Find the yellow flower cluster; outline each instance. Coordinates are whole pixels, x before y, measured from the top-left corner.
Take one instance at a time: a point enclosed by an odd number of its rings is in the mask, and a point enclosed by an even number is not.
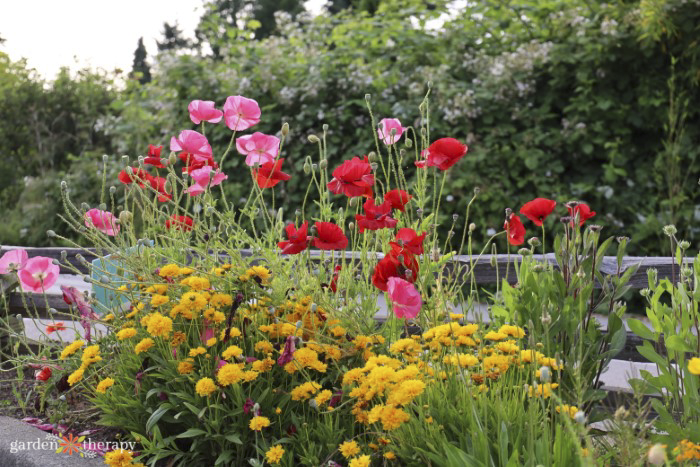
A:
[[[266,417],[260,416],[256,416],[251,419],[249,426],[250,429],[256,431],[260,431],[264,428],[270,427],[270,420]]]
[[[111,451],[110,451],[105,454],[105,464],[111,467],[142,467],[145,465],[141,463],[133,463],[133,452],[121,449],[116,449]]]
[[[108,388],[112,387],[116,381],[112,378],[108,377],[103,380],[99,382],[96,388],[97,393],[105,394]]]
[[[275,445],[268,450],[265,454],[266,460],[271,464],[279,464],[285,452],[284,448],[280,445]]]
[[[76,340],[63,349],[59,359],[63,360],[72,355],[85,344],[85,342],[81,340]]]
[[[321,387],[320,385],[314,382],[306,382],[295,388],[291,391],[292,400],[297,401],[306,400],[317,393]]]
[[[692,460],[700,460],[700,444],[696,444],[690,441],[691,440],[684,439],[674,448],[673,452],[676,456],[676,461],[681,462]]]

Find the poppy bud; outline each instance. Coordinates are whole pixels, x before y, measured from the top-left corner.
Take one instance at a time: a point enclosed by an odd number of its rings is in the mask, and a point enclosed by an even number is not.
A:
[[[61,191],[66,191],[68,187],[67,186],[67,182],[65,181],[61,181],[60,185],[61,189]]]
[[[352,222],[351,221],[348,225],[349,230],[354,230],[355,226],[356,225]]]
[[[129,211],[123,211],[119,214],[119,218],[120,224],[125,225],[129,224],[132,221],[133,217],[132,213]]]
[[[470,223],[469,226],[469,231],[471,232],[475,231],[476,227],[475,223]]]
[[[677,230],[675,226],[671,224],[664,227],[663,230],[664,234],[665,234],[670,237],[674,236],[677,232]]]
[[[458,220],[459,216],[459,215],[455,213],[456,214],[453,214],[452,218],[454,223],[455,222]]]
[[[308,136],[308,141],[312,143],[319,143],[320,139],[315,135],[314,136],[313,134]]]
[[[426,135],[427,137],[427,131],[425,127],[422,127],[421,130],[421,136],[425,137]]]
[[[311,168],[310,164],[306,163],[304,163],[303,168],[303,170],[305,174],[309,174],[311,172]]]
[[[368,160],[371,162],[376,162],[377,158],[376,152],[372,151],[368,154]]]
[[[139,165],[143,165],[145,161],[145,160],[144,156],[138,156],[138,161]]]
[[[405,144],[406,148],[411,148],[413,144],[413,142],[412,140],[407,138],[405,141]]]
[[[288,135],[289,131],[289,124],[286,122],[284,122],[281,129],[281,134],[286,137]]]
[[[326,159],[322,159],[319,163],[319,167],[323,170],[325,170],[327,167],[328,163]]]
[[[371,94],[367,93],[366,95],[365,93],[365,99],[368,103],[371,99]]]
[[[528,240],[528,244],[532,247],[537,247],[541,245],[541,244],[540,240],[536,237],[533,237]]]
[[[47,230],[46,235],[50,238],[56,237],[56,235],[55,231],[51,230]]]
[[[121,159],[123,165],[124,164],[126,167],[129,163],[129,156],[127,155],[123,155]]]
[[[522,256],[528,256],[532,254],[532,252],[530,249],[526,248],[521,248],[518,250],[518,254]]]
[[[114,195],[115,194],[117,189],[116,188],[115,186],[110,186],[109,191],[111,195]]]
[[[542,324],[546,326],[550,324],[552,320],[550,315],[546,312],[542,314],[541,320]]]
[[[312,170],[315,172],[318,168],[318,164],[314,163],[311,166]]]
[[[65,250],[61,250],[60,255],[62,261],[66,261],[67,259],[67,251]]]
[[[326,132],[328,131],[329,127],[329,125],[327,124],[323,124],[322,127],[323,131]]]
[[[106,210],[107,208],[106,203],[102,203],[98,206],[100,210]]]
[[[512,213],[512,209],[510,208],[506,208],[505,211],[505,215],[506,219],[509,219]]]
[[[371,170],[376,171],[378,168],[378,164],[376,163],[372,163],[370,164]]]
[[[91,208],[90,207],[87,203],[83,202],[82,204],[81,202],[81,209],[85,211],[87,211]]]
[[[419,104],[419,110],[421,113],[422,115],[425,111],[425,103],[424,101]]]
[[[436,262],[440,260],[440,252],[436,247],[432,252],[432,260]]]
[[[423,213],[423,209],[422,208],[418,208],[417,207],[416,212],[419,217],[422,217]]]

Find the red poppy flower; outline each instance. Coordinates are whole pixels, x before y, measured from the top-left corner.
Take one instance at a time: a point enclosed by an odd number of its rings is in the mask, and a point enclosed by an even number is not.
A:
[[[51,378],[52,372],[51,368],[48,366],[44,366],[42,369],[35,372],[35,380],[40,381],[44,382]]]
[[[396,209],[402,212],[405,212],[405,207],[408,202],[412,199],[412,195],[403,190],[395,189],[388,192],[384,195],[384,200],[390,202],[392,209]]]
[[[524,204],[520,209],[520,213],[524,215],[538,226],[542,226],[544,220],[554,209],[556,205],[556,201],[544,198],[535,198],[535,199]]]
[[[526,231],[518,215],[512,212],[510,216],[504,224],[504,228],[507,232],[508,240],[511,245],[520,245],[524,243]]]
[[[391,209],[391,203],[387,201],[378,206],[375,205],[373,198],[370,198],[365,201],[364,206],[365,215],[356,214],[356,219],[360,233],[363,233],[365,229],[370,230],[379,230],[385,228],[391,228],[395,227],[398,221],[390,217]]]
[[[350,160],[345,161],[332,172],[333,178],[327,185],[331,192],[337,194],[344,194],[349,197],[357,197],[361,196],[372,197],[372,185],[374,185],[374,177],[371,172],[371,166],[366,155],[363,160],[355,156]]]
[[[261,189],[273,187],[281,181],[285,181],[290,180],[291,176],[281,171],[281,167],[285,159],[281,158],[280,160],[265,163],[258,169],[254,171],[257,183]]]
[[[190,231],[193,227],[193,219],[187,216],[172,215],[171,218],[166,221],[165,225],[168,230],[172,228],[186,231]]]
[[[411,228],[400,228],[396,236],[395,241],[390,243],[392,250],[400,254],[406,251],[412,254],[419,255],[424,253],[423,242],[427,232],[423,232],[420,236]]]
[[[146,183],[150,183],[151,175],[146,171],[142,169],[138,168],[132,168],[132,175],[128,174],[126,170],[119,171],[118,180],[125,184],[130,184],[136,182],[142,187],[144,187]]]
[[[50,325],[47,325],[46,330],[47,333],[50,334],[57,331],[61,331],[66,329],[63,322],[56,322]]]
[[[145,164],[152,165],[158,168],[165,168],[161,161],[161,153],[163,146],[157,146],[149,144],[148,154],[144,161]]]
[[[149,180],[151,187],[159,193],[158,201],[163,202],[170,200],[173,196],[166,192],[166,179],[163,177],[156,177],[150,176]]]
[[[426,157],[427,166],[433,166],[437,167],[441,170],[447,170],[455,164],[467,153],[468,147],[457,140],[453,138],[441,138],[431,144]]]
[[[427,164],[427,157],[429,152],[428,149],[424,149],[426,150],[422,150],[420,154],[420,158],[415,161],[414,163],[417,168],[426,168]]]
[[[210,166],[214,169],[218,169],[218,165],[213,158],[204,158],[200,156],[195,157],[188,153],[183,152],[178,156],[185,165],[182,170],[182,173],[188,174],[195,170],[199,169],[205,166]]]
[[[567,207],[569,214],[572,218],[572,225],[573,223],[573,219],[578,215],[579,223],[579,227],[584,225],[585,221],[595,216],[596,212],[590,210],[590,208],[587,204],[583,203],[579,203],[572,209],[569,205]]]
[[[348,244],[348,240],[341,228],[335,224],[330,222],[315,222],[316,236],[314,239],[314,246],[319,249],[324,250],[342,250],[346,248]]]
[[[388,280],[392,277],[398,277],[414,283],[418,275],[419,269],[418,262],[412,254],[405,252],[399,255],[393,250],[377,263],[372,278],[372,283],[379,289],[386,292],[388,289]],[[402,262],[399,258],[403,258]]]
[[[308,222],[304,221],[298,229],[295,228],[294,224],[290,223],[284,228],[287,236],[287,241],[278,242],[278,247],[282,249],[281,254],[297,254],[303,251],[307,248],[309,237],[307,236]]]
[[[339,274],[343,266],[339,264],[335,266],[334,272],[329,288],[335,293],[337,293],[337,283],[339,276]]]

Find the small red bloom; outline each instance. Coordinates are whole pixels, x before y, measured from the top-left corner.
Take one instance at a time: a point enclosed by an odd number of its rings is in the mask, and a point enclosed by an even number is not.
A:
[[[380,205],[376,206],[373,198],[370,198],[365,201],[364,206],[365,215],[356,214],[356,219],[360,233],[363,233],[365,229],[370,230],[379,230],[385,228],[391,228],[395,227],[398,221],[390,217],[391,209],[391,205],[389,201],[386,201]]]
[[[148,172],[142,169],[138,168],[132,168],[132,173],[130,176],[125,169],[119,172],[118,178],[122,183],[126,184],[130,184],[136,182],[142,187],[144,187],[146,183],[150,183],[150,180],[152,177]]]
[[[508,240],[511,245],[520,245],[524,243],[526,231],[518,215],[512,212],[510,216],[504,224],[504,228],[507,232]]]
[[[174,229],[179,229],[184,231],[188,231],[192,230],[193,224],[193,219],[187,216],[172,215],[171,218],[166,221],[165,225],[167,229],[176,228]]]
[[[405,212],[405,207],[408,202],[412,199],[412,195],[403,190],[398,189],[394,189],[386,193],[384,197],[384,201],[390,201],[392,209],[396,209],[402,212]]]
[[[337,194],[344,194],[349,197],[357,197],[361,196],[372,197],[372,185],[374,185],[374,177],[371,172],[371,166],[366,155],[363,160],[356,157],[345,161],[332,172],[333,178],[327,185],[331,192]]]
[[[547,216],[551,214],[557,204],[556,201],[544,198],[535,198],[535,199],[524,204],[520,209],[520,213],[524,215],[538,226],[542,226],[543,222]]]
[[[179,157],[185,165],[182,170],[183,173],[188,174],[195,170],[199,169],[205,166],[210,166],[214,169],[218,169],[218,165],[213,158],[204,158],[200,156],[196,157],[184,152],[179,154]]]
[[[173,196],[166,192],[166,179],[163,177],[155,177],[151,176],[149,180],[151,187],[159,193],[158,201],[163,202],[170,200]]]
[[[263,189],[273,187],[281,181],[285,181],[290,180],[291,176],[281,171],[281,167],[285,159],[281,158],[280,160],[265,163],[258,169],[253,171],[259,187]]]
[[[400,254],[405,251],[410,252],[408,253],[419,255],[424,253],[423,242],[427,232],[423,232],[420,236],[411,228],[400,228],[396,236],[395,241],[390,243],[392,250]]]
[[[163,146],[157,146],[149,144],[148,154],[144,161],[145,164],[152,165],[158,168],[165,168],[161,161],[161,153]]]
[[[427,157],[429,153],[428,149],[426,149],[420,152],[420,158],[415,161],[414,163],[417,168],[426,168],[427,164]]]
[[[447,170],[455,164],[467,153],[468,147],[457,140],[453,138],[441,138],[431,144],[426,155],[427,166],[433,166],[437,167],[441,170]]]
[[[372,278],[372,282],[377,288],[386,292],[388,289],[388,280],[392,277],[398,277],[413,283],[417,278],[419,270],[419,266],[417,261],[413,255],[405,251],[401,253],[391,250],[376,266]]]
[[[315,247],[322,250],[342,250],[346,248],[348,244],[348,240],[341,228],[335,224],[330,222],[316,222],[315,225],[317,237],[313,238]]]
[[[330,289],[335,293],[337,293],[337,283],[342,266],[343,265],[339,264],[335,266],[334,272],[330,285]]]
[[[298,254],[306,249],[310,239],[307,235],[308,226],[308,222],[304,221],[298,229],[295,228],[294,224],[290,223],[284,228],[287,235],[287,241],[278,242],[278,247],[282,249],[281,254]]]
[[[572,218],[572,226],[574,217],[578,217],[579,221],[579,227],[584,225],[585,221],[595,216],[596,212],[590,210],[590,208],[587,204],[583,203],[578,203],[573,209],[567,205],[567,207],[569,214]]]
[[[51,368],[48,366],[44,366],[41,370],[37,370],[35,373],[35,380],[40,381],[44,382],[51,378],[52,372]]]
[[[46,330],[48,334],[50,334],[57,331],[61,331],[66,329],[63,322],[56,322],[51,325],[47,325]]]

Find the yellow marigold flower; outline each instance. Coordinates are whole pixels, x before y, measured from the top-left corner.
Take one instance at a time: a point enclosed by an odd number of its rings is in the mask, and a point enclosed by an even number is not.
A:
[[[224,387],[228,386],[232,384],[236,384],[243,380],[245,376],[245,373],[242,368],[240,364],[232,364],[228,363],[221,367],[217,373],[217,381]]]
[[[268,341],[260,341],[255,344],[254,349],[256,351],[262,353],[269,354],[267,353],[272,353],[274,349],[273,345]]]
[[[544,384],[538,384],[534,390],[532,386],[528,386],[528,395],[531,397],[535,396],[537,397],[550,398],[552,390],[558,387],[558,383],[546,383]]]
[[[207,305],[207,301],[206,297],[202,294],[197,292],[188,292],[183,294],[180,300],[180,304],[190,311],[202,311]]]
[[[234,338],[240,337],[242,335],[240,330],[236,328],[231,328],[229,332],[229,337]],[[223,329],[220,334],[220,340],[224,340],[226,332],[226,329]]]
[[[139,313],[140,310],[138,308],[134,307],[133,306],[132,311],[131,311],[125,315],[125,318],[129,319],[134,317],[135,315]]]
[[[212,315],[210,319],[213,323],[217,324],[222,323],[226,320],[226,315],[223,313],[219,311],[215,311]],[[231,330],[233,333],[233,328]],[[234,337],[236,336],[232,336],[230,337]]]
[[[281,445],[277,445],[272,447],[267,451],[265,455],[267,461],[271,464],[278,464],[284,455],[285,451]]]
[[[270,420],[266,417],[261,416],[257,416],[252,418],[249,424],[249,429],[256,431],[261,431],[262,429],[270,426]]]
[[[177,370],[179,374],[189,374],[193,372],[194,370],[194,366],[191,362],[187,361],[183,361],[178,364],[178,366]]]
[[[136,335],[138,331],[134,328],[126,328],[121,330],[116,334],[116,335],[119,340],[122,340],[130,338]]]
[[[222,356],[225,360],[229,360],[229,359],[241,356],[243,354],[243,350],[239,347],[235,345],[230,345],[232,346],[227,347],[222,354]]]
[[[579,410],[576,406],[570,406],[565,404],[563,405],[559,405],[555,408],[557,413],[563,413],[569,415],[569,417],[573,419]]]
[[[678,462],[682,462],[690,460],[700,460],[700,444],[696,444],[687,439],[685,439],[680,441],[678,445],[674,448],[673,453],[677,455],[676,459]]]
[[[216,293],[212,295],[210,301],[210,305],[216,308],[227,307],[231,306],[233,302],[233,299],[231,295],[227,294]]]
[[[259,373],[256,371],[248,370],[250,371],[245,371],[243,375],[243,378],[245,382],[251,382],[258,378]]]
[[[149,338],[144,338],[135,346],[134,350],[136,354],[139,354],[148,350],[155,345],[153,339]]]
[[[332,391],[328,390],[323,390],[317,395],[315,399],[314,399],[318,407],[320,407],[329,402],[333,395]]]
[[[271,276],[271,272],[266,268],[262,266],[254,266],[245,271],[245,275],[249,278],[258,278],[263,284],[267,283]]]
[[[338,449],[341,454],[347,459],[355,456],[360,453],[360,448],[356,441],[347,441],[339,445]]]
[[[185,341],[186,337],[185,333],[184,333],[180,331],[175,331],[171,340],[171,346],[175,347],[179,345]]]
[[[378,406],[373,407],[368,416],[368,420],[370,424],[381,421],[383,429],[387,431],[394,430],[410,419],[410,415],[403,410],[392,406],[376,405]]]
[[[129,289],[128,285],[122,285],[117,288],[118,291],[128,291]]]
[[[197,394],[203,397],[208,396],[217,390],[217,386],[211,378],[206,377],[202,378],[196,383],[195,390]]]
[[[423,381],[417,380],[407,380],[402,383],[391,392],[389,397],[387,403],[391,405],[405,405],[411,402],[424,391],[426,385]]]
[[[275,360],[271,358],[267,357],[267,358],[253,362],[252,367],[253,370],[261,373],[269,371],[273,368],[275,364]]]
[[[108,322],[114,319],[114,314],[110,313],[103,317],[103,321]]]
[[[369,455],[364,455],[353,459],[349,461],[348,467],[370,467],[371,460]]]
[[[206,346],[209,347],[210,347],[216,344],[217,343],[217,339],[216,337],[212,337],[206,341]]]
[[[160,306],[166,303],[170,300],[167,296],[158,294],[154,294],[151,298],[150,305],[155,308]]]
[[[490,331],[484,336],[484,340],[485,339],[496,341],[499,341],[504,339],[508,337],[506,334],[499,332]]]
[[[91,345],[84,350],[82,355],[81,360],[84,366],[87,366],[93,363],[99,362],[103,359],[99,355],[99,350],[100,350],[98,345]]]
[[[696,357],[694,357],[689,360],[688,364],[688,368],[689,372],[695,375],[700,375],[700,358]]]
[[[509,368],[510,364],[510,359],[508,356],[500,355],[491,355],[483,359],[483,367],[484,371],[488,371],[493,368],[497,368],[502,374]]]
[[[347,330],[341,326],[335,326],[330,331],[333,336],[337,337],[341,337],[347,334]]]
[[[432,424],[434,420],[432,420],[434,419],[430,416],[426,418],[425,421],[428,424]]]
[[[205,290],[211,288],[210,282],[207,278],[195,276],[190,276],[180,281],[180,285],[185,285],[189,287],[193,290]]]
[[[114,379],[108,377],[103,380],[99,382],[95,390],[99,393],[105,394],[107,389],[114,385],[115,381]]]
[[[71,387],[72,386],[83,379],[84,372],[84,367],[81,366],[81,367],[76,370],[68,377],[67,381]]]
[[[63,349],[62,354],[61,352],[60,359],[62,360],[72,355],[85,344],[83,340],[78,340],[73,342]]]
[[[119,449],[114,450],[106,453],[105,456],[105,464],[111,467],[115,467],[132,466],[133,456],[132,452],[127,450]]]
[[[151,318],[148,320],[147,329],[148,333],[155,337],[165,337],[169,335],[172,330],[172,326],[173,324],[171,319],[157,312],[151,314]]]
[[[389,460],[395,460],[396,458],[396,456],[393,451],[387,451],[384,455],[385,458]]]
[[[343,377],[343,385],[348,385],[354,383],[359,383],[365,376],[365,371],[363,368],[357,367],[347,371]]]
[[[160,277],[172,277],[176,276],[180,274],[180,267],[175,264],[171,263],[166,265],[161,268],[160,269],[158,273]]]
[[[171,319],[175,319],[178,315],[183,313],[183,311],[187,311],[187,310],[183,305],[179,304],[172,307],[173,308],[169,311],[169,315]]]
[[[144,316],[140,319],[140,323],[142,327],[147,327],[149,322],[151,318],[151,315],[149,314]]]
[[[317,393],[321,387],[320,385],[314,382],[306,382],[295,388],[291,392],[292,400],[298,401],[303,400],[309,399],[313,395]]]
[[[457,321],[462,319],[464,318],[464,314],[450,313],[449,316],[450,319],[453,320]]]
[[[525,336],[525,331],[521,328],[517,326],[513,325],[504,325],[500,327],[498,332],[513,337],[517,338],[521,338]]]
[[[206,349],[203,347],[199,346],[199,347],[191,349],[189,353],[189,357],[195,357],[206,353]]]
[[[507,354],[513,354],[517,353],[521,349],[516,345],[515,345],[514,341],[508,341],[504,342],[501,342],[496,345],[496,348],[500,351]]]
[[[146,288],[145,293],[157,294],[164,295],[167,291],[167,285],[163,284],[155,284]]]
[[[194,271],[194,269],[188,267],[184,267],[179,269],[179,274],[177,275],[188,275],[193,273]]]

